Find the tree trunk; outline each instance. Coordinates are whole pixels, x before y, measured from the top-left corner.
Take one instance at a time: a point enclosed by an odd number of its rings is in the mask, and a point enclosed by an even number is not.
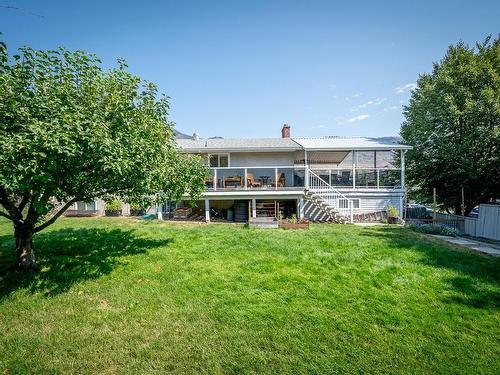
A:
[[[33,246],[33,228],[20,225],[15,227],[16,251],[16,265],[18,270],[27,271],[31,271],[36,270],[35,257]]]

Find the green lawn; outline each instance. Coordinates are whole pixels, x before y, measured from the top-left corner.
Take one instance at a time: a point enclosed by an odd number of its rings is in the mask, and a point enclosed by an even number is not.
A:
[[[450,246],[401,228],[316,225],[307,231],[255,230],[233,225],[191,225],[104,218],[75,219],[63,219],[35,238],[42,272],[32,275],[17,274],[8,268],[13,261],[11,226],[5,221],[0,221],[0,370],[9,369],[9,374],[46,373],[72,374],[157,373],[363,373],[500,373],[500,260],[456,250]]]

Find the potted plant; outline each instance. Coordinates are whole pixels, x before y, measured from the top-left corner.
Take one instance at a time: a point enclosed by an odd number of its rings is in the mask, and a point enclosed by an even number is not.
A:
[[[397,224],[399,221],[399,209],[394,206],[390,205],[387,209],[387,222],[390,224]]]
[[[122,214],[122,204],[120,200],[116,199],[113,199],[107,202],[106,201],[105,211],[105,215],[108,216],[121,216]]]
[[[143,206],[140,204],[135,202],[131,202],[130,205],[130,216],[138,216],[143,215],[145,214],[145,210]]]

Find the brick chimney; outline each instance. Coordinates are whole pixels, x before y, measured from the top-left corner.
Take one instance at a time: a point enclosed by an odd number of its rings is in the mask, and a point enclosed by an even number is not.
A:
[[[286,124],[284,124],[282,128],[281,134],[282,132],[282,138],[290,138],[290,126]]]

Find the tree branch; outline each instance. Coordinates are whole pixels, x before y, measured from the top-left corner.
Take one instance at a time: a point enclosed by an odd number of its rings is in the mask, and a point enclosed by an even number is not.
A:
[[[34,233],[36,233],[44,229],[56,221],[73,203],[77,201],[78,200],[74,198],[69,201],[53,216],[48,220],[39,226],[35,228],[34,229]]]
[[[30,198],[31,194],[28,192],[26,192],[21,201],[18,207],[18,209],[21,213],[23,211]]]
[[[0,187],[0,203],[10,215],[9,219],[15,221],[13,220],[18,220],[22,219],[22,217],[19,213],[19,212],[15,206],[9,199],[8,195],[5,189],[1,186]]]

